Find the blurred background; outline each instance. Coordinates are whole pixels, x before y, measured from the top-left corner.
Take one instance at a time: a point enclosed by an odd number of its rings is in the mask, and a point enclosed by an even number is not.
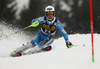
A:
[[[86,34],[90,33],[90,13],[89,4],[89,0],[0,0],[0,24],[4,23],[5,24],[6,22],[6,25],[10,25],[10,27],[24,28],[31,24],[31,20],[41,16],[44,16],[44,10],[47,5],[52,5],[54,6],[56,10],[56,14],[55,16],[60,20],[68,34],[78,34],[76,33],[82,34]],[[94,23],[93,25],[94,29],[94,33],[100,33],[100,5],[99,6],[100,0],[92,0],[93,2],[93,17]],[[37,33],[39,30],[41,25],[39,25],[39,26],[35,28],[31,28],[24,32],[27,32],[31,34],[33,34],[33,32]],[[56,35],[59,36],[61,36],[59,31],[57,31]]]

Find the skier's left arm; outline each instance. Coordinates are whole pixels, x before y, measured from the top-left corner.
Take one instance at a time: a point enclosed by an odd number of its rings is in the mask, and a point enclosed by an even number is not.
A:
[[[56,26],[58,29],[62,34],[66,42],[66,46],[69,48],[72,48],[73,45],[72,44],[69,40],[68,35],[64,28],[59,20],[57,20],[57,25]]]

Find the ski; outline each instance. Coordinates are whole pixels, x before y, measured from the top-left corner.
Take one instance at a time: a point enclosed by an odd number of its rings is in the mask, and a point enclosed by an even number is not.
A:
[[[54,39],[52,35],[49,36],[39,43],[40,44],[34,43],[37,45],[34,47],[30,50],[29,49],[26,53],[25,51],[21,53],[16,53],[18,54],[14,56],[12,55],[9,56],[16,57],[26,55],[28,55],[36,53],[43,52],[43,49],[47,47],[47,43],[48,44]]]
[[[35,44],[37,45],[31,50],[26,53],[23,52],[22,55],[30,55],[31,54],[43,52],[42,48],[43,50],[46,46],[46,44],[47,44],[53,40],[53,36],[51,35],[49,36],[41,42],[39,44]]]

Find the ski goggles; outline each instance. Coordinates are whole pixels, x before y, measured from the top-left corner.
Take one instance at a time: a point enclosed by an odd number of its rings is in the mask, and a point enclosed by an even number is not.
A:
[[[52,11],[48,12],[46,12],[46,15],[50,15],[48,14],[54,15],[54,12]]]

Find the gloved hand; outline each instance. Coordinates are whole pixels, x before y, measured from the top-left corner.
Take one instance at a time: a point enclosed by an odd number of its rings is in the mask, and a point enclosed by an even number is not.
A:
[[[72,48],[73,46],[73,44],[69,41],[67,39],[66,44],[66,45],[68,48]]]
[[[35,20],[35,22],[34,20],[30,26],[33,27],[37,27],[39,25],[39,21],[37,20]]]

